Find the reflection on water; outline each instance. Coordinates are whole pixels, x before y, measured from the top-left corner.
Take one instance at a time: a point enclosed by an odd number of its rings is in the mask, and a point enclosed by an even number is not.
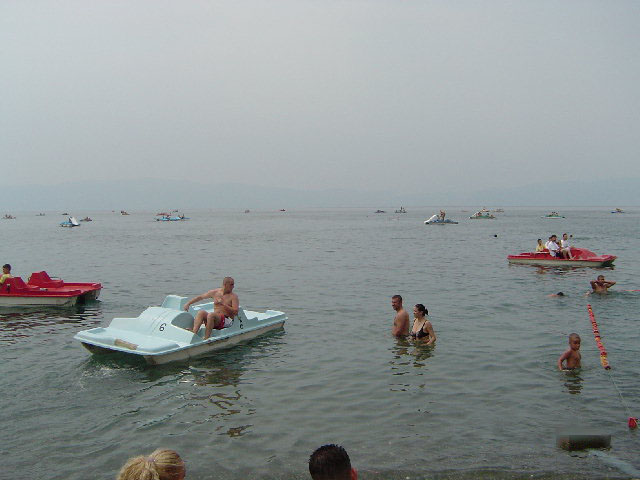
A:
[[[34,332],[30,330],[39,329],[38,333],[50,333],[54,331],[54,327],[66,324],[88,327],[96,326],[104,318],[99,302],[93,302],[89,304],[60,309],[50,307],[2,308],[0,312],[0,343],[13,344],[21,338],[30,337]]]
[[[580,375],[580,370],[576,370],[572,371],[562,372],[566,374],[566,380],[564,384],[567,392],[571,394],[577,394],[581,393],[582,387],[583,379]]]
[[[428,346],[422,341],[406,337],[404,338],[397,338],[391,350],[392,354],[392,358],[389,363],[391,367],[391,372],[394,377],[407,375],[412,376],[416,375],[416,369],[422,369],[427,365],[426,360],[432,357],[435,349],[435,345]],[[390,383],[390,391],[407,391],[414,387],[424,388],[425,384],[422,380],[420,383],[410,382]],[[419,371],[418,375],[423,375],[424,371]]]

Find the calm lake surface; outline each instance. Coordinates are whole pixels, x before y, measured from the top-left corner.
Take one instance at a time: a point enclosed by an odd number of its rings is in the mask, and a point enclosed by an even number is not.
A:
[[[560,209],[566,219],[544,219],[545,209],[509,208],[495,220],[468,220],[473,208],[449,207],[446,214],[460,225],[426,226],[422,222],[438,209],[422,207],[401,215],[372,213],[376,208],[274,212],[187,211],[188,222],[155,222],[153,212],[131,212],[130,217],[108,212],[76,212],[78,218],[87,214],[95,220],[73,229],[60,228],[61,212],[47,212],[47,216],[16,212],[17,220],[0,220],[0,263],[12,263],[14,274],[26,278],[32,271],[45,270],[68,281],[98,281],[104,285],[99,303],[68,309],[0,310],[3,478],[48,479],[113,479],[126,459],[162,446],[176,449],[187,462],[187,479],[307,479],[307,456],[322,443],[342,443],[363,479],[470,478],[628,478],[640,475],[640,433],[626,428],[629,415],[613,385],[614,379],[633,416],[640,416],[640,292],[623,292],[640,288],[640,208],[616,216],[607,209]],[[80,330],[107,325],[113,317],[135,317],[150,305],[159,305],[167,294],[193,296],[220,285],[223,276],[233,275],[241,305],[254,310],[277,309],[289,314],[284,330],[205,358],[158,367],[106,357],[92,357],[72,336]],[[615,269],[543,269],[531,266],[508,266],[506,255],[534,249],[537,238],[572,232],[574,245],[617,256]],[[390,336],[393,313],[389,297],[401,293],[410,312],[415,303],[425,303],[439,340],[433,349]],[[612,449],[602,452],[566,452],[555,448],[556,429],[569,425],[612,435]],[[576,374],[557,372],[556,363],[572,331],[582,336],[583,369]],[[591,302],[613,370],[610,375],[601,367],[586,307]],[[610,295],[584,297],[591,279],[601,272],[617,283]],[[562,290],[566,298],[547,297]]]

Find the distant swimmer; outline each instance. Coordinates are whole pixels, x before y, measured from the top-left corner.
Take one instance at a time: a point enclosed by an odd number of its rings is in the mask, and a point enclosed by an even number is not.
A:
[[[581,367],[581,358],[580,349],[581,341],[580,336],[576,333],[570,333],[568,341],[569,347],[558,359],[557,365],[559,370],[573,370]]]
[[[558,293],[547,295],[550,297],[564,297],[565,295],[564,293],[560,291],[561,292],[556,292]]]
[[[401,295],[393,295],[391,302],[392,308],[397,312],[394,318],[392,330],[392,334],[397,337],[401,337],[409,335],[409,315],[403,307],[403,301]]]
[[[599,275],[596,280],[590,282],[592,288],[594,293],[606,293],[609,288],[617,283],[614,281],[606,281],[604,275]]]
[[[213,329],[221,329],[231,326],[233,319],[238,314],[239,303],[238,296],[232,292],[234,285],[234,279],[230,277],[225,277],[221,288],[214,289],[204,293],[188,301],[184,306],[184,310],[188,311],[190,305],[196,302],[209,298],[213,298],[214,307],[214,311],[209,313],[204,310],[199,310],[194,320],[193,333],[198,333],[200,326],[204,323],[206,327],[204,339],[208,339]]]

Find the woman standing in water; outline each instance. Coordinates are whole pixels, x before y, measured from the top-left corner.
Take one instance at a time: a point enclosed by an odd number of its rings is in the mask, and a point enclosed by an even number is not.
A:
[[[186,474],[186,470],[184,462],[176,451],[166,449],[157,449],[148,456],[141,456],[130,458],[122,468],[116,480],[183,480]]]
[[[426,342],[426,345],[430,345],[434,344],[436,340],[436,336],[431,323],[427,317],[428,312],[424,305],[420,304],[416,304],[413,309],[414,319],[412,330],[410,336],[415,339],[419,339]]]

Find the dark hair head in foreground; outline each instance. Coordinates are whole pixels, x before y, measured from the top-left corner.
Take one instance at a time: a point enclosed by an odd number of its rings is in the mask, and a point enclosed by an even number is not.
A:
[[[309,471],[313,480],[357,480],[357,471],[351,467],[350,459],[345,449],[338,445],[330,444],[321,446],[313,452],[309,459]]]

